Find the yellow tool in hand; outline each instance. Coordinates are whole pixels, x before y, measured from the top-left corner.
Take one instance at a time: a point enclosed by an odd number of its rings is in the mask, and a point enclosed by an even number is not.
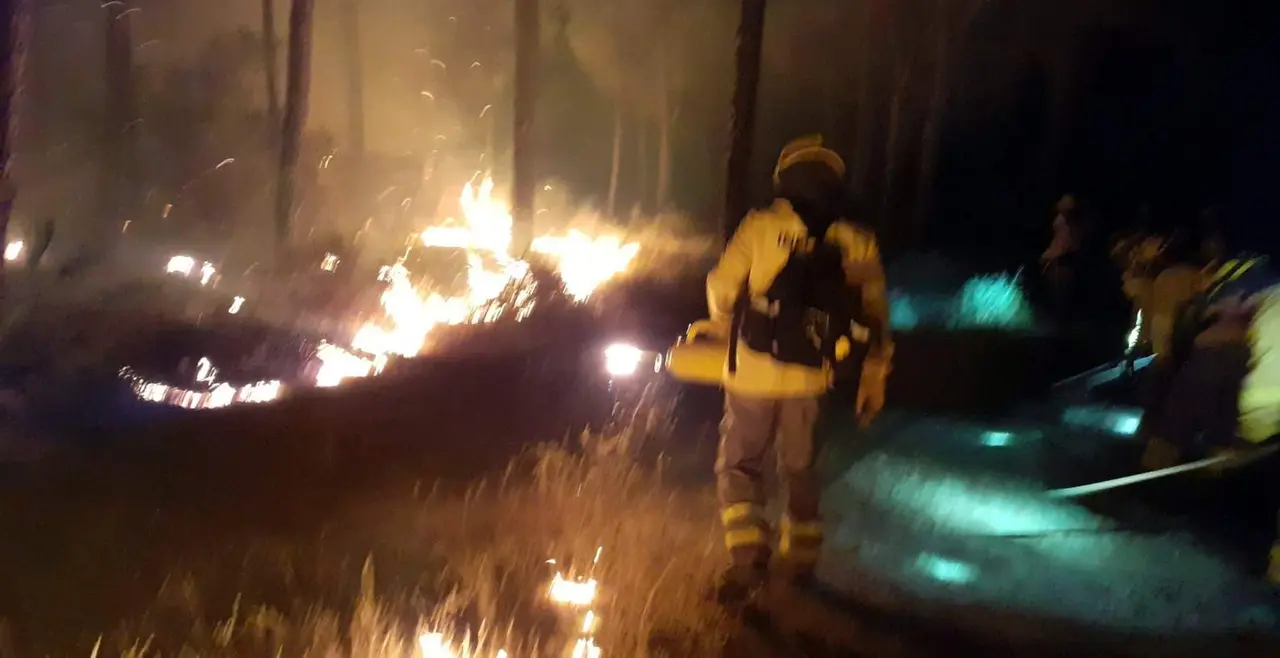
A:
[[[685,383],[719,387],[723,385],[729,350],[729,341],[725,331],[709,320],[702,320],[691,324],[685,335],[670,348],[665,357],[665,370],[674,378]]]

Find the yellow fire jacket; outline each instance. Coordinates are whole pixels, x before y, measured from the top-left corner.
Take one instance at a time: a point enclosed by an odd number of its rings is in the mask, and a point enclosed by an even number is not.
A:
[[[779,199],[768,209],[753,212],[744,219],[707,280],[709,313],[713,323],[726,328],[730,326],[735,303],[745,280],[751,295],[764,295],[789,258],[788,244],[809,239],[808,232],[803,221],[787,201]],[[884,339],[867,358],[864,369],[886,374],[893,349],[888,334],[888,309],[883,268],[874,234],[846,221],[838,221],[829,228],[824,239],[841,247],[845,257],[845,270],[848,282],[861,288],[865,310],[872,321],[881,323]],[[741,396],[764,398],[812,397],[823,394],[832,384],[831,367],[813,368],[775,361],[770,355],[750,350],[745,344],[738,343],[736,372],[726,374],[725,389]]]

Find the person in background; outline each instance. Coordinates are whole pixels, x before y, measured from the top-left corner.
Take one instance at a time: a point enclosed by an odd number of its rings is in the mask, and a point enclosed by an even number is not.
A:
[[[1273,269],[1265,256],[1243,255],[1223,261],[1209,272],[1201,293],[1189,304],[1177,323],[1170,351],[1173,379],[1159,411],[1158,440],[1167,444],[1173,453],[1167,464],[1151,464],[1148,468],[1170,465],[1204,453],[1218,454],[1244,448],[1251,449],[1274,440],[1280,432],[1280,273]],[[1268,577],[1273,584],[1280,586],[1280,526],[1271,551]]]
[[[1188,232],[1176,231],[1164,245],[1159,258],[1159,265],[1151,282],[1151,293],[1146,315],[1150,326],[1149,334],[1153,352],[1158,358],[1168,352],[1171,346],[1176,319],[1182,310],[1202,288],[1203,282],[1202,269],[1206,263],[1202,262],[1198,243]]]
[[[822,547],[823,529],[819,513],[821,485],[814,470],[818,447],[814,438],[820,401],[832,385],[836,367],[860,362],[857,410],[864,423],[881,410],[893,349],[888,330],[888,309],[883,271],[875,235],[843,218],[845,164],[838,154],[824,147],[820,136],[795,140],[783,149],[774,172],[776,199],[769,208],[751,213],[741,223],[707,280],[710,320],[730,342],[725,382],[726,393],[716,468],[718,498],[731,565],[722,575],[715,595],[723,605],[744,602],[766,580],[771,554],[771,525],[767,517],[763,471],[767,450],[774,447],[787,497],[777,550],[796,585],[810,582]],[[849,356],[840,360],[841,344]]]
[[[1131,315],[1137,334],[1130,334],[1130,352],[1135,353],[1151,346],[1149,321],[1152,289],[1166,242],[1159,236],[1140,231],[1120,237],[1114,242],[1111,251],[1112,260],[1121,271],[1122,292],[1131,303]]]
[[[1143,422],[1139,434],[1145,442],[1142,461],[1145,468],[1152,470],[1173,465],[1181,452],[1164,438],[1168,433],[1161,428],[1163,409],[1181,362],[1174,358],[1174,338],[1176,325],[1188,306],[1203,288],[1204,282],[1197,241],[1187,232],[1179,231],[1160,245],[1158,255],[1139,279],[1126,281],[1126,290],[1146,291],[1142,302],[1143,324],[1146,328],[1154,361],[1142,374],[1140,382],[1144,409]]]
[[[1049,245],[1040,257],[1041,272],[1048,286],[1054,309],[1054,313],[1059,323],[1065,325],[1070,323],[1079,275],[1079,258],[1083,242],[1083,227],[1079,220],[1079,202],[1074,195],[1068,194],[1061,197],[1055,207],[1055,214],[1052,224],[1052,237]]]

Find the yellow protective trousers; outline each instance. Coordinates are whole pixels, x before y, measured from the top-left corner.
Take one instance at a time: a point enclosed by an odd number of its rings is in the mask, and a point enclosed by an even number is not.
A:
[[[717,487],[726,544],[735,565],[765,567],[771,556],[772,533],[766,514],[764,467],[768,450],[774,447],[781,483],[786,489],[786,503],[778,540],[778,553],[798,570],[812,569],[819,557],[823,536],[820,512],[821,483],[813,468],[816,458],[815,431],[819,413],[819,400],[815,397],[774,399],[746,397],[731,392],[726,394],[725,411],[720,428],[720,440],[716,467]]]

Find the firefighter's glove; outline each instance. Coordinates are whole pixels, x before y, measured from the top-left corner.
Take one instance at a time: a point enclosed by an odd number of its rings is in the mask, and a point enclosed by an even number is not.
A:
[[[861,426],[866,427],[871,423],[884,407],[885,402],[887,378],[891,370],[890,360],[886,357],[869,357],[864,363],[858,388],[855,409]]]

